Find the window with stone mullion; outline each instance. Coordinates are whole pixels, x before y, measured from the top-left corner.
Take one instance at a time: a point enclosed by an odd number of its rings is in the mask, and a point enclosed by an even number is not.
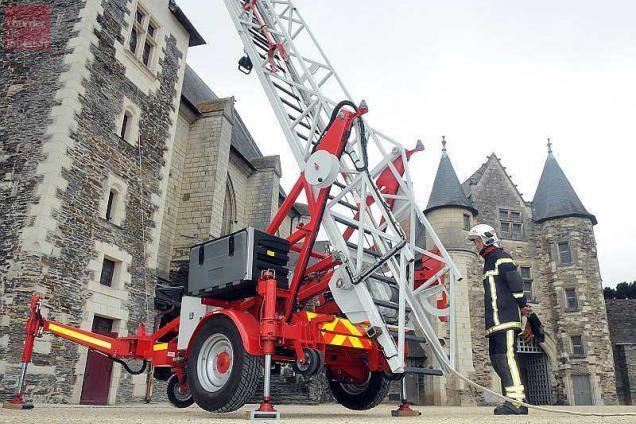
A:
[[[516,240],[523,240],[523,226],[521,214],[522,212],[508,209],[499,209],[500,232],[500,236],[504,238]]]
[[[133,22],[129,44],[129,49],[145,66],[150,68],[154,52],[157,44],[155,39],[157,35],[158,27],[151,18],[150,15],[138,6]]]

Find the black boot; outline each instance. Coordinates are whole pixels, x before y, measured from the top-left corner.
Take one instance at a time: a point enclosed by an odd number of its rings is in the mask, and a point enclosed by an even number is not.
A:
[[[528,408],[524,406],[520,406],[518,407],[508,402],[498,406],[494,410],[494,415],[528,415]]]
[[[520,382],[514,380],[512,376],[512,372],[518,373],[518,368],[516,362],[512,364],[509,358],[506,354],[495,354],[490,356],[494,368],[501,379],[502,387],[502,392],[505,396],[520,400],[524,398],[523,386],[518,384],[515,386],[515,382]],[[512,403],[506,401],[504,404],[497,406],[494,410],[494,415],[527,415],[528,411],[527,407],[521,406],[516,406]],[[515,369],[511,370],[509,365],[513,365]],[[511,389],[509,393],[508,389]]]

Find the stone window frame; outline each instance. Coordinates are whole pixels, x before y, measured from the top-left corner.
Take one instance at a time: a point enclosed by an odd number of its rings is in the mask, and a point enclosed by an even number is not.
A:
[[[557,259],[557,263],[561,266],[570,266],[575,264],[573,252],[573,245],[571,241],[567,239],[563,239],[558,241],[555,243]],[[561,247],[564,243],[568,245],[568,251],[570,260],[567,262],[563,262],[563,257],[561,253]]]
[[[508,207],[498,207],[497,210],[498,214],[497,216],[499,232],[500,237],[506,239],[520,241],[525,239],[525,234],[524,215],[522,210],[520,210]],[[518,236],[513,232],[514,225],[520,225],[520,232]],[[504,231],[504,224],[508,226],[508,231]],[[518,215],[518,219],[513,219],[513,214]],[[503,219],[503,212],[507,216]]]
[[[570,359],[583,359],[587,357],[588,348],[587,343],[585,336],[581,333],[576,333],[572,334],[568,334],[569,353]],[[576,337],[580,338],[581,346],[583,353],[575,353],[574,348],[574,343],[573,338]]]
[[[126,217],[126,208],[128,201],[128,186],[124,180],[112,174],[110,174],[104,184],[104,193],[101,198],[99,208],[100,214],[100,218],[110,223],[119,227],[122,225]],[[110,219],[107,218],[109,202],[110,196],[112,192],[116,193],[113,199],[110,209]]]
[[[159,24],[157,19],[148,11],[151,9],[139,0],[133,0],[131,4],[128,30],[124,44],[125,51],[131,57],[140,65],[154,76],[158,61],[162,28]],[[151,45],[152,51],[148,64],[143,61],[144,49],[147,42]],[[137,32],[136,50],[133,52],[130,48],[130,44],[133,31]],[[144,14],[141,24],[136,19],[138,10]],[[148,35],[148,29],[151,24],[154,29],[153,35]]]
[[[134,147],[138,147],[139,125],[141,113],[139,107],[133,103],[130,99],[124,97],[123,102],[123,107],[121,112],[117,117],[115,133],[118,137]],[[126,127],[127,127],[125,132],[122,137],[122,132],[124,119],[127,119]]]
[[[96,245],[95,250],[97,254],[94,258],[90,260],[87,269],[92,275],[88,283],[88,289],[94,292],[98,292],[117,299],[123,300],[127,300],[127,288],[133,279],[129,271],[133,257],[127,252],[116,245],[99,241],[95,241]],[[102,265],[105,258],[115,262],[115,268],[111,286],[107,286],[100,284],[100,280]]]
[[[518,267],[520,273],[524,284],[524,294],[525,292],[525,283],[530,283],[531,285],[530,297],[526,296],[527,301],[530,303],[537,303],[535,295],[534,285],[534,281],[532,267],[530,264],[520,263]],[[529,273],[527,278],[523,276],[522,268],[527,268]]]
[[[467,213],[464,213],[463,216],[463,229],[467,231],[470,231],[471,227],[471,215]]]
[[[578,291],[576,287],[572,286],[567,286],[563,288],[563,308],[565,312],[578,312],[580,309],[580,304],[579,300]],[[571,308],[568,303],[567,291],[572,290],[574,291],[574,293],[576,301],[576,306],[575,308]]]

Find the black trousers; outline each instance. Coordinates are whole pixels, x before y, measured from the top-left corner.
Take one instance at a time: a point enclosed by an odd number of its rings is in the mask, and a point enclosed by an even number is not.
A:
[[[496,332],[489,336],[489,352],[492,365],[495,371],[501,379],[503,394],[516,400],[524,401],[525,395],[518,364],[518,359],[516,351],[517,343],[517,337],[520,331],[515,329],[511,329],[506,331]]]

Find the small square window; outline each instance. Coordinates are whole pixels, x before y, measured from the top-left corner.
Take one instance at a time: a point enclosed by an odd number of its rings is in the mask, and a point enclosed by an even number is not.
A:
[[[151,23],[149,23],[147,32],[150,37],[154,37],[156,32],[156,27]]]
[[[509,211],[507,210],[500,210],[499,212],[500,220],[509,220]]]
[[[463,217],[463,229],[469,231],[471,227],[471,222],[470,215],[466,214],[464,214]]]
[[[516,222],[520,222],[521,220],[521,213],[519,212],[512,211],[511,214],[511,220]]]
[[[584,357],[585,355],[585,349],[583,344],[582,337],[583,336],[571,336],[572,350],[572,352],[573,356],[580,357]]]
[[[129,132],[129,128],[130,120],[131,117],[129,112],[127,110],[123,115],[121,128],[120,131],[120,136],[122,139],[127,140],[127,136]]]
[[[524,294],[527,300],[532,300],[533,298],[532,281],[524,281],[523,284]]]
[[[531,274],[530,267],[525,266],[521,266],[520,269],[520,273],[522,277],[522,279],[527,280],[531,279]]]
[[[522,238],[523,235],[522,224],[518,223],[512,223],[512,238],[517,240]]]
[[[104,258],[100,277],[100,284],[106,286],[110,287],[112,286],[115,268],[115,262],[109,259]]]
[[[144,46],[142,58],[142,63],[147,66],[149,66],[151,58],[151,55],[154,47],[150,42],[146,41],[144,44]]]
[[[138,33],[137,29],[133,28],[131,32],[131,34],[129,42],[129,48],[132,53],[135,54],[137,50],[138,40]]]
[[[136,22],[140,24],[143,24],[144,19],[145,15],[140,9],[137,9],[135,17]]]
[[[508,222],[501,222],[501,230],[503,234],[504,235],[508,236],[510,233],[511,224]]]
[[[567,288],[565,289],[566,301],[566,308],[569,310],[578,310],[578,299],[577,297],[575,288]]]
[[[107,205],[106,214],[105,216],[107,221],[112,221],[113,213],[113,207],[117,195],[116,191],[112,190],[110,190]]]
[[[570,244],[567,240],[566,242],[559,242],[558,245],[560,263],[564,265],[573,263],[572,262],[572,258]]]

